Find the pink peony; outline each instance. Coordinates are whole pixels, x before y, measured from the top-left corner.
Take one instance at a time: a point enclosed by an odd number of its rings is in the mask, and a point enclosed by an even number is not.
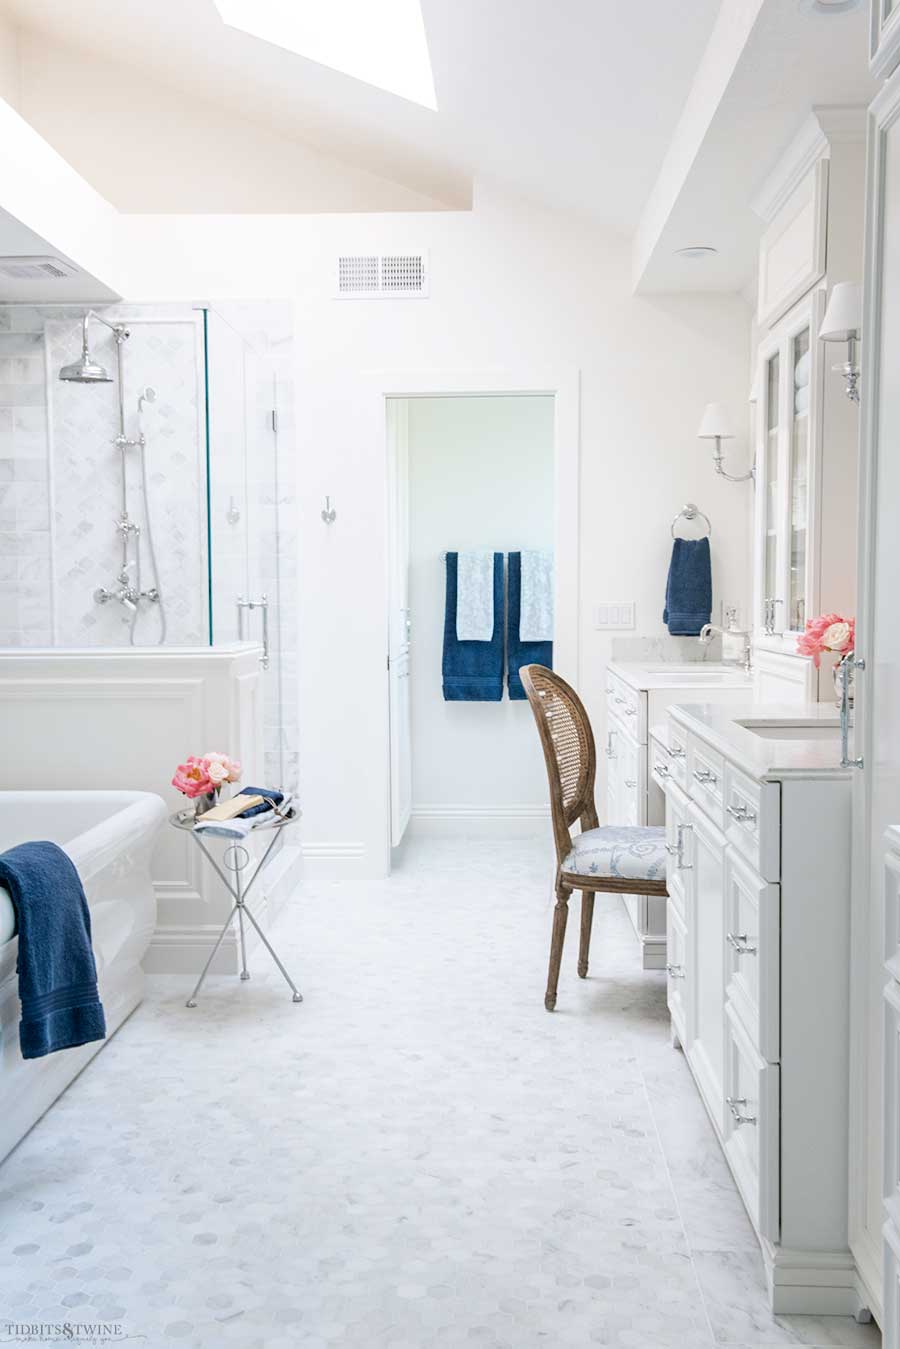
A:
[[[172,785],[189,798],[193,798],[212,792],[215,785],[209,775],[206,759],[189,755],[185,763],[179,764],[171,781]]]

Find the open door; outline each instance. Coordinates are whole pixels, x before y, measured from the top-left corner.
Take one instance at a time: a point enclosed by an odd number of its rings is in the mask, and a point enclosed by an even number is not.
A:
[[[401,842],[410,818],[412,790],[410,681],[409,534],[408,405],[405,399],[386,399],[388,462],[389,609],[388,654],[390,729],[391,844],[395,847]]]

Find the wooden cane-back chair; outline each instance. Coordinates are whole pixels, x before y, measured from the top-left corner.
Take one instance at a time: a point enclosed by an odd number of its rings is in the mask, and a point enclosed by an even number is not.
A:
[[[558,675],[541,665],[528,665],[519,671],[539,732],[549,780],[551,812],[557,858],[556,895],[545,1006],[551,1012],[556,1006],[558,981],[568,914],[568,900],[575,889],[582,892],[581,921],[578,976],[587,977],[595,892],[666,895],[664,830],[660,828],[599,826],[595,802],[596,752],[590,721],[578,694]],[[570,830],[577,822],[581,831],[573,838]]]

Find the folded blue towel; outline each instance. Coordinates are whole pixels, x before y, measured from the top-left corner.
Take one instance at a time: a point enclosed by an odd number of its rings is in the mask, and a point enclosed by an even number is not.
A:
[[[712,607],[712,583],[709,538],[694,540],[675,538],[667,581],[663,619],[671,635],[697,636],[705,624],[710,622]]]
[[[105,1015],[98,995],[96,966],[92,949],[90,915],[79,874],[66,852],[50,841],[25,842],[0,855],[0,883],[8,889],[15,909],[19,941],[17,967],[21,1015],[19,1033],[22,1058],[37,1058],[56,1051],[106,1038]]]
[[[248,786],[242,789],[237,795],[257,795],[265,797],[266,801],[261,804],[241,812],[240,818],[247,819],[269,811],[271,808],[270,801],[279,806],[284,799],[284,793],[278,790]]]
[[[509,696],[511,700],[523,700],[527,697],[518,672],[523,665],[538,664],[552,670],[553,641],[523,641],[520,636],[521,593],[522,587],[522,556],[520,552],[508,553],[507,608],[507,655]]]
[[[457,582],[457,552],[448,552],[446,560],[446,589],[442,668],[444,701],[501,701],[503,689],[503,554],[496,551],[493,556],[493,596],[494,618],[493,634],[490,641],[458,640],[456,633]]]

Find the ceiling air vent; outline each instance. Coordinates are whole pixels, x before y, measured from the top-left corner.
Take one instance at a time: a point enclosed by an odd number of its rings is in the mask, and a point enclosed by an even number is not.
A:
[[[428,277],[427,256],[425,252],[377,255],[341,255],[338,259],[336,298],[419,298],[428,296]]]
[[[0,256],[0,276],[10,280],[59,280],[79,274],[78,269],[70,264],[52,256]]]

